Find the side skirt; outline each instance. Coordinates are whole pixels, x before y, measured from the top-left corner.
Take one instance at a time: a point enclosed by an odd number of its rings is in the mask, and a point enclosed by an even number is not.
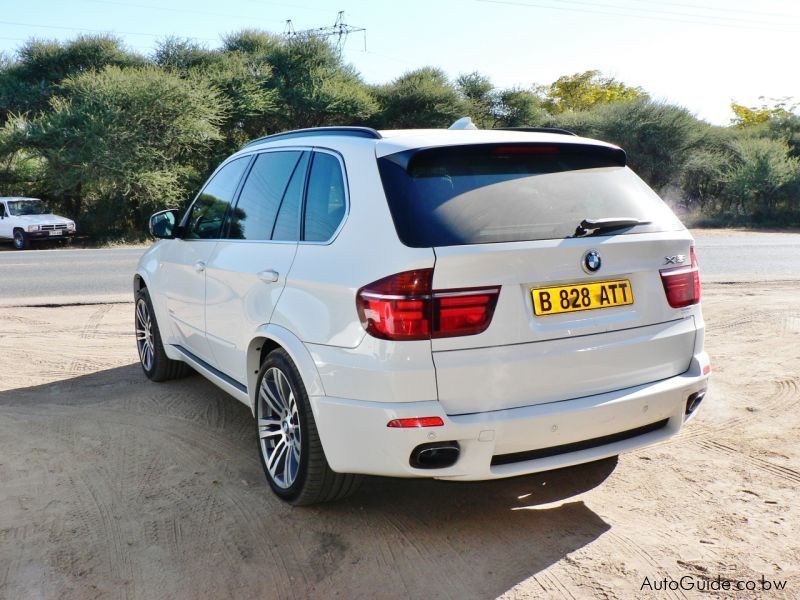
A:
[[[173,343],[172,347],[182,354],[182,360],[191,366],[203,376],[223,390],[250,408],[250,402],[246,386],[235,380],[198,357],[182,346]]]

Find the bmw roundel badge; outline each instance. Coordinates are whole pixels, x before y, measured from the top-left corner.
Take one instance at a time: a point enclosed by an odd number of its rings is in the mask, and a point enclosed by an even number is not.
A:
[[[584,269],[587,273],[592,273],[596,272],[601,268],[602,262],[599,252],[595,250],[590,250],[584,254],[583,258],[582,265]]]

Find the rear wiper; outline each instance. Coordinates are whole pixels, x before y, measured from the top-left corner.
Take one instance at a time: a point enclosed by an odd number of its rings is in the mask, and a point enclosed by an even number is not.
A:
[[[602,232],[640,225],[650,224],[653,222],[634,218],[621,218],[583,219],[576,229],[573,237],[579,237],[595,235]]]

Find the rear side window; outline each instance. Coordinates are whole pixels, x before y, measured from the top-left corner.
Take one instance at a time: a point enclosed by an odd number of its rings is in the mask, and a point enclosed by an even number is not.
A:
[[[339,161],[332,155],[325,153],[315,153],[309,178],[304,219],[304,240],[322,242],[330,240],[344,218],[346,210],[346,200],[343,176]]]
[[[625,165],[624,153],[618,149],[578,144],[483,144],[407,151],[378,159],[383,186],[398,235],[403,243],[413,248],[568,238],[583,219],[617,218],[636,218],[652,223],[614,231],[613,234],[650,232],[677,229],[683,227],[671,211],[652,190]]]
[[[277,218],[274,225],[271,239],[275,241],[298,241],[300,237],[300,214],[310,153],[304,152],[295,168],[279,207]]]
[[[266,152],[257,156],[244,184],[235,208],[231,212],[228,228],[228,238],[233,239],[260,240],[270,240],[275,222],[290,180],[301,157],[302,152],[298,151]]]
[[[246,167],[251,159],[247,157],[234,160],[222,167],[207,184],[187,212],[183,222],[186,232],[185,239],[217,239],[220,234],[222,223]]]

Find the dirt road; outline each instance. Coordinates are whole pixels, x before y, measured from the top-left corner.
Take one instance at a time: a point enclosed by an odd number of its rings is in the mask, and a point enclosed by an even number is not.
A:
[[[132,304],[4,309],[0,312],[0,598],[493,598],[708,598],[695,591],[650,589],[666,577],[700,585],[713,581],[782,580],[787,589],[762,593],[763,598],[800,598],[800,321],[800,282],[706,285],[704,303],[715,370],[711,391],[696,419],[676,439],[618,459],[554,473],[481,484],[372,479],[349,501],[307,509],[289,509],[268,494],[257,457],[253,423],[247,409],[198,376],[162,385],[148,383],[137,366],[131,329]]]

